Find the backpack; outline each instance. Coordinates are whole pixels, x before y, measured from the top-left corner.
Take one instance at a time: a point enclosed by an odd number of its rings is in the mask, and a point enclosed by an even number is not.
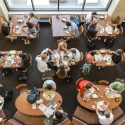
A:
[[[81,24],[80,23],[80,20],[78,16],[74,16],[72,21],[77,25]]]
[[[35,86],[31,91],[31,92],[27,97],[27,101],[32,104],[36,102],[36,100],[39,98],[40,94],[40,90],[39,92]]]

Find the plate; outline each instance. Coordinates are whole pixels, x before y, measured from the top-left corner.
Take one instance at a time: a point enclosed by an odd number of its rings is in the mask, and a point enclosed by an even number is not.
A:
[[[96,30],[97,30],[99,34],[103,34],[104,32],[104,27],[98,24],[97,23]]]
[[[112,34],[113,32],[113,30],[112,26],[107,26],[106,28],[105,26],[105,30],[108,34]]]
[[[109,103],[104,101],[100,101],[96,103],[97,107],[100,111],[105,111],[108,107]]]
[[[21,27],[20,26],[16,26],[13,28],[13,32],[17,34],[20,34],[21,32]]]
[[[95,61],[100,62],[101,62],[103,58],[101,54],[96,54],[94,55]]]
[[[109,98],[114,98],[121,97],[121,95],[115,92],[110,90],[111,89],[107,87],[105,90],[105,95]]]
[[[103,60],[106,64],[110,65],[111,64],[111,60],[112,60],[110,55],[106,54],[103,58]]]
[[[55,92],[51,91],[44,91],[43,94],[43,98],[48,101],[49,101],[53,100],[55,96]]]

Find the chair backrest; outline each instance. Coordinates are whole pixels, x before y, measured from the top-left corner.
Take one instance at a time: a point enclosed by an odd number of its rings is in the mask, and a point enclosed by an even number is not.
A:
[[[80,78],[76,81],[76,86],[80,81],[84,80],[84,78]]]
[[[51,77],[42,77],[42,79],[43,81],[48,80],[53,80],[53,78]]]
[[[120,82],[124,84],[124,81],[122,79],[118,78],[117,78],[114,80]]]
[[[118,16],[114,19],[113,23],[118,24],[122,23],[121,22],[121,18],[122,17]]]
[[[17,86],[16,85],[16,90],[20,90],[19,91],[25,88],[27,88],[27,84],[21,84]]]
[[[65,118],[63,121],[55,125],[71,125],[71,120],[70,122],[69,118]]]
[[[98,85],[107,85],[105,86],[109,85],[109,82],[105,80],[100,80],[98,83]]]

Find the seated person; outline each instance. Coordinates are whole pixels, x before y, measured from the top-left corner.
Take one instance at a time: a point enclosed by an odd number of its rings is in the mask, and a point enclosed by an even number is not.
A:
[[[45,81],[44,80],[43,87],[44,88],[45,88],[49,85],[51,85],[53,89],[57,90],[56,89],[56,84],[53,80],[49,79]]]
[[[67,77],[68,71],[71,69],[67,66],[63,66],[65,65],[61,64],[58,69],[56,74],[57,74],[59,78],[63,78]]]
[[[98,117],[99,121],[100,124],[103,125],[111,125],[111,124],[113,121],[114,116],[113,115],[111,110],[107,109],[104,111],[100,111],[100,110],[96,108],[96,113]]]
[[[28,28],[27,36],[28,35],[31,37],[35,37],[37,35],[37,31],[35,26],[30,22],[25,23],[27,24]]]
[[[117,82],[112,82],[109,86],[110,89],[115,92],[121,93],[125,91],[125,84],[124,84],[120,82],[116,81]]]
[[[113,27],[113,32],[116,36],[117,35],[123,32],[123,28],[122,28],[121,24],[113,24],[109,22],[108,24]]]
[[[112,59],[113,63],[118,64],[122,59],[122,53],[123,53],[121,49],[117,49],[115,53],[114,51],[112,54]]]
[[[93,16],[96,16],[97,14],[97,12],[95,11],[92,12],[86,15],[85,22],[87,24],[91,22],[93,18]]]
[[[41,56],[43,54],[47,54],[47,59],[45,60],[50,61],[51,61],[51,57],[53,53],[53,51],[51,49],[47,48],[45,49],[41,52]]]
[[[46,64],[46,59],[47,55],[44,54],[40,55],[42,56],[38,55],[35,60],[37,61],[37,66],[39,71],[41,72],[45,72],[46,70],[50,70],[48,67],[47,62]]]
[[[65,40],[58,43],[58,48],[57,49],[58,51],[62,50],[67,51],[67,44]]]
[[[99,90],[91,81],[85,80],[84,79],[82,80],[76,84],[76,86],[78,90],[79,92],[80,90],[80,92],[83,96],[85,92],[88,91],[90,91],[88,90],[92,88],[90,87],[94,87],[98,92]]]
[[[53,117],[53,124],[55,125],[61,122],[66,118],[68,114],[61,109],[58,109],[54,112]]]
[[[53,88],[51,84],[48,84],[48,85],[44,87],[44,90],[50,91],[54,89]]]
[[[79,62],[81,58],[81,55],[78,49],[74,48],[72,48],[68,51],[72,53],[72,61],[75,62]]]
[[[2,24],[1,29],[2,32],[4,36],[8,36],[10,32],[10,24],[9,23],[4,21]]]
[[[66,27],[67,32],[65,33],[69,34],[69,36],[75,37],[79,37],[79,30],[77,25],[73,22],[69,23],[71,22],[67,22],[66,24],[67,28]]]
[[[94,51],[90,51],[86,56],[86,62],[90,64],[94,63],[94,55],[97,53]]]
[[[60,108],[56,110],[53,114],[53,115],[48,118],[45,118],[43,122],[44,124],[45,125],[56,125],[63,121],[66,117],[67,119],[67,115],[69,115]]]
[[[28,22],[32,23],[34,26],[38,24],[38,19],[34,13],[29,13],[28,16],[29,19]]]
[[[98,31],[96,31],[96,28],[97,22],[94,22],[94,21],[90,23],[87,28],[87,34],[90,40],[92,40],[96,39],[96,35]]]
[[[26,53],[23,53],[18,55],[22,58],[22,69],[25,70],[30,66],[30,63],[31,59],[30,55]]]

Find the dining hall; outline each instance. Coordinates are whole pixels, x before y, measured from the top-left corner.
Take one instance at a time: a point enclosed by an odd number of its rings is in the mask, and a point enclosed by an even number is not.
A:
[[[125,48],[125,0],[47,0],[0,0],[0,125],[125,125]]]

